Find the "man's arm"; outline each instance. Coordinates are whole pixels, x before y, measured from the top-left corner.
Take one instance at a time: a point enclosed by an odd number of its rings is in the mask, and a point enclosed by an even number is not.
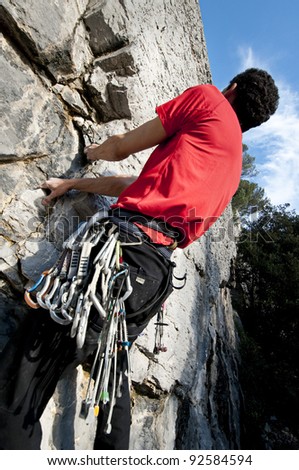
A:
[[[44,205],[48,204],[54,199],[61,196],[71,189],[75,189],[80,191],[104,195],[112,197],[117,197],[130,185],[137,179],[137,176],[119,175],[114,176],[105,176],[93,178],[70,179],[50,178],[40,187],[51,191],[49,195],[42,201]]]
[[[85,152],[89,160],[94,160],[119,161],[127,158],[130,154],[138,152],[157,145],[168,137],[159,118],[158,117],[125,134],[120,134],[110,137],[100,145],[93,144],[85,148]],[[121,192],[136,180],[138,176],[117,175],[119,176],[106,176],[93,178],[71,179],[67,179],[51,178],[42,185],[41,188],[51,190],[50,194],[43,200],[43,204],[47,205],[54,199],[61,196],[71,189],[114,197],[120,196]]]
[[[89,160],[94,160],[119,161],[127,158],[130,154],[138,152],[157,145],[167,138],[167,135],[161,122],[158,116],[133,130],[124,134],[120,134],[109,137],[106,141],[99,145],[93,144],[85,148],[85,152]]]

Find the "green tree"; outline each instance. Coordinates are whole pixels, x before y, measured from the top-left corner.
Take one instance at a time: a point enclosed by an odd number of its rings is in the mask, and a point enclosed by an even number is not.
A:
[[[238,253],[236,265],[236,277],[238,284],[235,307],[241,318],[244,327],[242,347],[243,365],[242,383],[245,397],[245,403],[249,404],[246,413],[247,436],[258,436],[269,416],[275,416],[285,421],[290,428],[295,429],[298,424],[296,420],[299,415],[299,366],[298,362],[299,352],[299,216],[293,211],[289,211],[288,205],[275,207],[268,204],[254,221],[243,227],[238,246]]]
[[[248,151],[248,146],[244,143],[242,147],[243,148],[242,163],[242,171],[241,178],[244,179],[257,177],[258,173],[255,163],[255,157],[251,156]]]
[[[248,153],[248,146],[243,143],[243,151],[242,172],[239,187],[232,200],[232,206],[235,212],[237,212],[243,222],[249,215],[254,208],[263,209],[265,205],[269,202],[265,195],[264,189],[260,187],[257,183],[251,181],[251,179],[257,176],[258,172],[255,163],[255,158]]]
[[[232,201],[234,210],[237,210],[241,218],[242,219],[248,217],[251,212],[258,210],[262,210],[269,200],[265,196],[265,190],[256,183],[244,179],[240,181],[239,187]]]

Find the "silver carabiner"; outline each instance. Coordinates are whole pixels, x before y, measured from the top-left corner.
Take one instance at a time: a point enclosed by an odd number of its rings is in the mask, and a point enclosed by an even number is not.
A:
[[[57,323],[61,325],[67,325],[71,323],[71,321],[70,321],[65,318],[64,319],[58,316],[54,309],[50,309],[50,315],[53,320]]]
[[[73,338],[76,336],[77,332],[77,328],[80,320],[82,309],[83,301],[83,297],[84,299],[83,293],[80,293],[79,298],[78,298],[76,307],[71,330],[71,337]]]
[[[44,302],[46,306],[47,309],[51,310],[52,306],[51,302],[50,302],[52,298],[57,290],[60,284],[60,280],[59,277],[56,277],[53,284],[51,291],[46,296],[44,300]]]
[[[83,347],[85,340],[87,328],[89,313],[91,304],[85,305],[85,303],[83,303],[82,314],[80,318],[76,336],[76,340],[77,346],[80,350]]]

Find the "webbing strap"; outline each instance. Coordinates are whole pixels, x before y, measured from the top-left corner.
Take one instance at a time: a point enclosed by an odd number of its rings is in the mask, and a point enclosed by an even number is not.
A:
[[[113,215],[108,218],[119,227],[120,231],[127,234],[132,235],[150,244],[160,253],[167,259],[170,259],[174,251],[165,246],[152,243],[146,234],[133,223],[125,219],[119,218]]]
[[[120,208],[116,208],[109,211],[109,215],[125,220],[133,224],[138,223],[158,232],[162,233],[175,241],[179,241],[182,237],[180,231],[161,219],[152,217],[133,211],[125,210]]]

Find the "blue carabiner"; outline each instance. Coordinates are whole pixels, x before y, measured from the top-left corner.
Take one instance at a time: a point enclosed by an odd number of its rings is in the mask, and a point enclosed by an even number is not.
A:
[[[37,289],[40,285],[45,277],[49,272],[50,271],[44,271],[41,275],[39,279],[30,289],[26,289],[28,293],[29,292],[30,293]]]

